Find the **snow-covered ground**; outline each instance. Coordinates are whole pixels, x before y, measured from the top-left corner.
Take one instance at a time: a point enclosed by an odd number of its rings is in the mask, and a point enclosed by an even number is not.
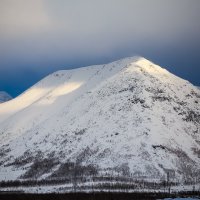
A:
[[[190,197],[186,198],[166,198],[163,200],[199,200],[199,198],[195,198]]]

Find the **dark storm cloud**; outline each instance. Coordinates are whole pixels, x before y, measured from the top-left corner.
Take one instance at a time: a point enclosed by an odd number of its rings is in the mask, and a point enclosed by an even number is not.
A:
[[[200,71],[198,65],[200,58],[200,25],[199,20],[200,16],[199,12],[200,4],[200,0],[100,0],[77,0],[73,1],[65,0],[0,0],[0,90],[10,90],[14,95],[25,89],[43,76],[55,70],[106,62],[126,56],[130,56],[136,54],[146,57],[164,66],[168,66],[171,71],[191,81],[196,84],[200,84],[197,75]],[[11,88],[16,88],[14,92]]]

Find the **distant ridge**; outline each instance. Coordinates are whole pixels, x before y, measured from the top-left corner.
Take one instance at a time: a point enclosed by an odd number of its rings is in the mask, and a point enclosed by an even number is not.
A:
[[[11,100],[12,98],[8,93],[4,91],[0,91],[0,103],[1,103]]]

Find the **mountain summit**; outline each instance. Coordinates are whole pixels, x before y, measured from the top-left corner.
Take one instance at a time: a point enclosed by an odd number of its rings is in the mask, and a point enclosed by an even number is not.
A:
[[[91,174],[98,176],[117,176],[132,177],[136,179],[155,180],[162,181],[170,171],[173,181],[183,182],[195,179],[200,183],[200,91],[189,82],[174,75],[144,58],[130,57],[107,64],[86,67],[70,70],[58,71],[48,76],[13,100],[0,105],[0,180],[16,180],[48,179],[52,178],[58,179],[70,176],[70,168],[74,163],[82,174]]]

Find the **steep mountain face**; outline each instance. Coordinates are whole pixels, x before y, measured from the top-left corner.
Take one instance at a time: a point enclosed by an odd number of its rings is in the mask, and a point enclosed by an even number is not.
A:
[[[151,179],[162,180],[168,172],[173,180],[184,182],[195,178],[200,183],[200,91],[190,83],[170,73],[164,69],[143,58],[130,57],[109,64],[56,72],[45,78],[14,100],[0,105],[0,180],[62,178],[69,175],[71,165],[75,163],[84,174],[91,173],[101,175],[109,174],[113,176],[118,175],[128,176],[144,179]]]
[[[0,103],[1,103],[11,100],[12,98],[9,94],[3,91],[0,91]]]

